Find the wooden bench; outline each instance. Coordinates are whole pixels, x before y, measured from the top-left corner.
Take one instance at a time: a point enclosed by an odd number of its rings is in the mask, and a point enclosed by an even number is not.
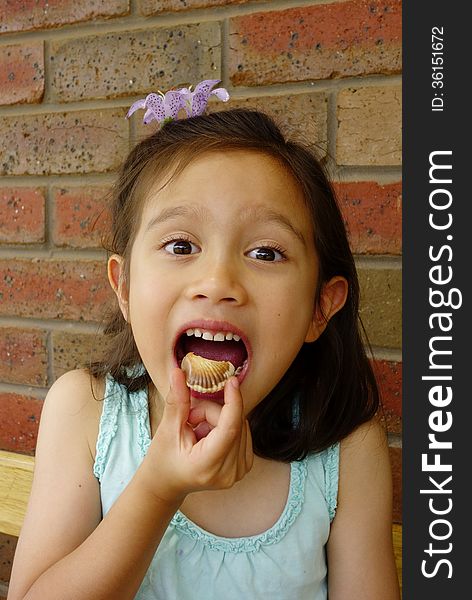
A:
[[[29,456],[4,451],[0,451],[0,532],[14,536],[18,536],[21,528],[29,496],[32,480],[34,464],[34,458]],[[400,585],[402,581],[402,526],[394,523],[392,530],[395,556]]]

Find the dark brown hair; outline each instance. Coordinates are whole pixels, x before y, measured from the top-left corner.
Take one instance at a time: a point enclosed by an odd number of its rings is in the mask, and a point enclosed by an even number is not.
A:
[[[310,452],[319,451],[341,440],[361,424],[374,416],[379,406],[379,395],[373,372],[365,351],[360,332],[363,328],[359,316],[359,284],[342,217],[331,185],[321,163],[310,148],[298,142],[286,139],[272,119],[260,111],[240,109],[233,109],[196,117],[168,122],[158,131],[137,144],[126,159],[114,189],[112,212],[112,238],[108,250],[124,257],[127,264],[140,219],[147,191],[158,181],[176,176],[197,156],[207,152],[238,149],[262,152],[275,158],[287,169],[299,186],[312,217],[314,240],[319,266],[319,275],[315,300],[318,307],[322,285],[336,275],[346,278],[349,287],[346,303],[329,321],[324,332],[314,343],[304,343],[297,356],[279,383],[253,410],[249,416],[255,451],[258,455],[284,461],[299,460]],[[102,377],[108,372],[131,391],[145,388],[152,382],[146,372],[134,375],[124,367],[132,367],[141,362],[130,328],[116,306],[106,324],[105,333],[113,338],[108,354],[103,361],[93,363],[90,368],[92,376]]]

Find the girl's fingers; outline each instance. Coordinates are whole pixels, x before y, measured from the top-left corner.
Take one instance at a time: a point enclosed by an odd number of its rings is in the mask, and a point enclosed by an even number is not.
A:
[[[204,421],[198,424],[193,430],[193,432],[195,436],[197,441],[198,441],[203,438],[206,437],[211,430],[212,429],[208,422]]]
[[[222,434],[234,439],[241,429],[244,415],[243,410],[243,400],[241,395],[237,378],[233,376],[227,382],[224,389],[224,403],[217,426]]]
[[[254,457],[252,441],[252,436],[249,423],[246,419],[245,424],[246,432],[247,432],[245,452],[245,463],[247,472],[251,469],[253,465]]]
[[[165,401],[164,410],[162,420],[180,427],[187,422],[190,409],[190,397],[189,390],[186,384],[185,375],[181,369],[176,368],[171,372],[170,383],[170,389]]]
[[[202,401],[195,407],[190,410],[188,421],[191,425],[195,426],[204,421],[206,421],[213,429],[217,425],[221,412],[222,406],[214,401],[209,400],[205,401]]]
[[[240,393],[238,380],[232,376],[225,385],[225,403],[222,408],[220,416],[217,424],[206,439],[211,446],[215,459],[223,460],[223,463],[227,463],[235,459],[239,455],[240,439],[243,423],[243,401]]]

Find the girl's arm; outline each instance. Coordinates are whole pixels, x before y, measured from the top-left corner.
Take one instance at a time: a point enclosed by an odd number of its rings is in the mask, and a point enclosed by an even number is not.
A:
[[[174,377],[175,389],[169,393],[159,429],[140,468],[102,521],[99,488],[92,471],[93,460],[84,430],[97,407],[90,390],[89,375],[76,370],[60,378],[50,390],[42,413],[33,486],[27,513],[15,556],[8,600],[64,600],[124,600],[134,598],[165,530],[189,490],[228,487],[247,472],[252,448],[248,441],[241,396],[235,388],[225,393],[225,403],[218,424],[207,438],[197,443],[190,427],[186,424],[189,410],[188,393],[182,371]],[[162,465],[179,463],[178,458],[183,464],[169,486],[169,471]],[[197,454],[189,468],[188,454]],[[178,457],[179,448],[187,454]]]
[[[350,600],[354,598],[365,600],[399,600],[400,596],[392,543],[392,484],[389,458],[385,432],[377,421],[373,420],[361,426],[347,438],[341,442],[338,506],[327,546],[328,572],[328,587],[330,600]]]

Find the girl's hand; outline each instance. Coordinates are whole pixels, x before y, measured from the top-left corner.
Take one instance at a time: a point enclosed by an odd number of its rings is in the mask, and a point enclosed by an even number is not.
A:
[[[230,378],[224,387],[224,404],[221,408],[217,403],[205,402],[190,414],[190,393],[185,381],[185,375],[181,369],[175,368],[171,376],[171,387],[165,403],[162,419],[139,471],[139,475],[144,485],[159,499],[170,503],[181,502],[188,493],[205,490],[229,488],[245,476],[252,466],[253,462],[252,440],[248,422],[244,415],[243,403],[236,377]],[[207,432],[198,431],[200,426],[193,430],[189,420],[200,424],[207,429],[212,428],[206,436],[200,437]],[[204,416],[208,426],[202,422]]]

